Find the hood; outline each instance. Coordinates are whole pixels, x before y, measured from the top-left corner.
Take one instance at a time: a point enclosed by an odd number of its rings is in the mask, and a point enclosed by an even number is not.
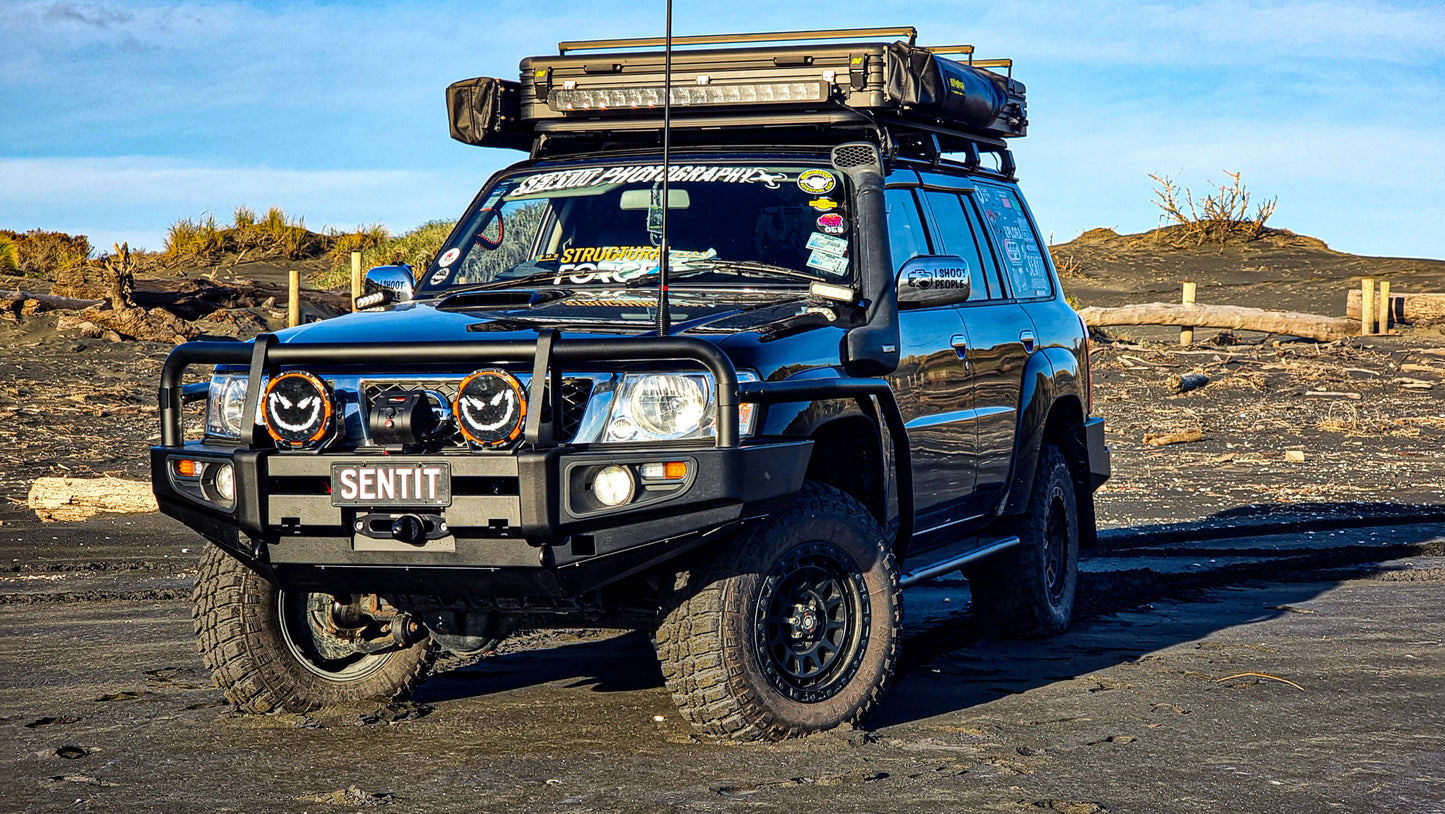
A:
[[[353,313],[276,332],[281,342],[386,344],[425,341],[463,341],[469,339],[532,339],[540,328],[556,328],[566,335],[615,336],[647,336],[655,334],[655,300],[651,294],[632,291],[604,292],[591,290],[563,292],[561,296],[533,297],[531,305],[517,292],[480,292],[456,294],[449,297],[400,304],[385,311]],[[825,325],[824,319],[798,321],[798,316],[817,304],[808,301],[806,292],[731,293],[726,298],[692,293],[675,293],[670,302],[674,335],[689,336],[720,342],[736,334],[761,331],[765,336],[785,325],[788,334]]]

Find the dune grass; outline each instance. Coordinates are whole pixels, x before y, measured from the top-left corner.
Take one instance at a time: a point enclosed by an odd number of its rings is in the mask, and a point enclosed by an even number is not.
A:
[[[212,213],[206,213],[198,219],[181,219],[172,224],[167,233],[164,254],[169,261],[197,261],[212,264],[224,254],[248,255],[255,259],[270,257],[301,259],[314,256],[325,248],[327,242],[324,236],[308,231],[302,217],[288,217],[280,207],[271,207],[259,220],[252,208],[241,206],[233,211],[233,224],[223,227]]]

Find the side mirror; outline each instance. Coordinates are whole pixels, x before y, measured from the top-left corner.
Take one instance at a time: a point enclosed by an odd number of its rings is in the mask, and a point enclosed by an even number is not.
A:
[[[363,295],[357,298],[354,306],[358,309],[375,308],[389,304],[409,301],[413,298],[415,283],[412,270],[408,265],[375,266],[366,272]]]
[[[899,271],[897,282],[897,298],[900,308],[938,307],[958,304],[968,300],[971,292],[971,276],[967,261],[957,256],[920,256],[907,261]]]

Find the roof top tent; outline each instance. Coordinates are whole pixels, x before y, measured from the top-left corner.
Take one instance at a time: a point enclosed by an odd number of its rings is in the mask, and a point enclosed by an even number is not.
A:
[[[831,145],[870,133],[888,155],[906,154],[935,160],[943,153],[963,153],[965,164],[978,166],[980,152],[997,154],[1000,173],[1012,176],[1014,165],[1004,140],[1027,134],[1025,86],[1011,77],[1012,60],[975,60],[973,46],[918,47],[916,29],[905,27],[674,37],[672,60],[672,142],[678,146],[739,145]],[[447,94],[452,137],[469,144],[529,150],[535,158],[609,149],[646,148],[659,144],[662,126],[664,58],[662,38],[560,42],[558,55],[528,57],[521,62],[521,82],[490,78],[465,79],[450,86]]]

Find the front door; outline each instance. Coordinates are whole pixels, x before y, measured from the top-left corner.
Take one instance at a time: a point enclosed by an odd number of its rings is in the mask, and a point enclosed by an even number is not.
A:
[[[969,341],[957,309],[951,307],[915,308],[900,311],[900,364],[888,378],[897,398],[907,428],[913,473],[917,532],[923,532],[963,519],[973,487],[974,430],[972,425],[970,374],[962,356]],[[885,192],[892,257],[896,269],[912,257],[938,253],[931,247],[913,188],[891,188]]]

